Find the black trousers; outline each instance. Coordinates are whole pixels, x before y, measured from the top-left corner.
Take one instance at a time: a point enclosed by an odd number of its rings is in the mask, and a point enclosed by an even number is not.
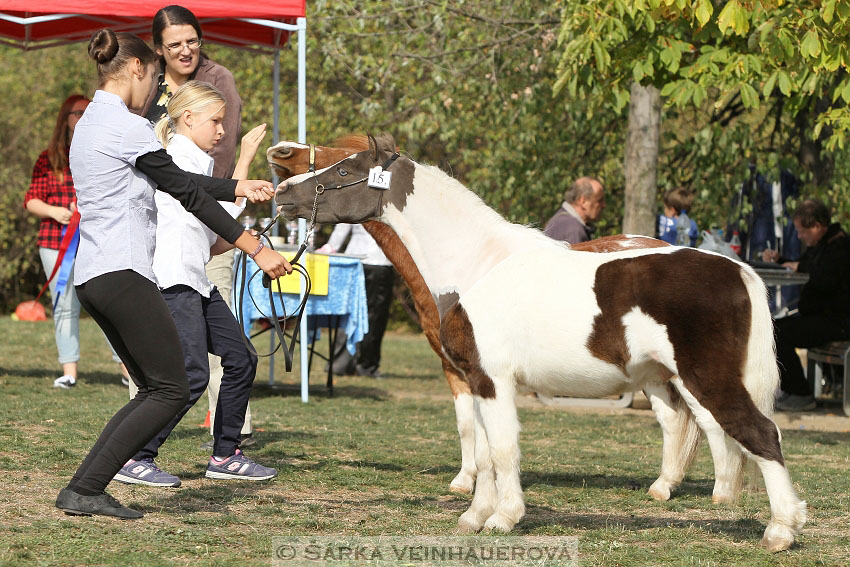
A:
[[[89,495],[100,494],[122,466],[163,428],[187,403],[189,391],[180,343],[174,321],[159,290],[153,282],[130,270],[123,270],[98,276],[75,288],[80,302],[100,327],[126,366],[139,391],[135,398],[122,408],[112,417],[68,484],[68,488],[80,494]]]
[[[206,390],[210,376],[208,353],[221,357],[223,373],[213,428],[214,444],[213,455],[224,457],[232,455],[237,447],[257,367],[257,356],[249,350],[242,337],[243,333],[235,317],[218,291],[214,287],[208,299],[186,285],[178,285],[163,290],[162,295],[174,320],[183,354],[189,389],[189,399],[185,405],[162,430],[153,437],[133,458],[137,460],[156,457],[159,449],[182,418],[194,405]]]
[[[796,395],[812,395],[811,389],[806,379],[801,362],[794,349],[815,347],[831,341],[844,340],[850,338],[850,326],[844,320],[819,316],[793,316],[775,320],[774,325],[776,337],[776,347],[780,373],[780,387],[786,393]]]
[[[395,270],[392,266],[364,265],[365,288],[367,300],[369,331],[358,345],[356,354],[352,357],[348,352],[345,346],[345,334],[340,332],[337,337],[334,355],[334,372],[338,374],[347,374],[374,375],[378,370],[380,365],[382,340],[387,326],[395,279]]]

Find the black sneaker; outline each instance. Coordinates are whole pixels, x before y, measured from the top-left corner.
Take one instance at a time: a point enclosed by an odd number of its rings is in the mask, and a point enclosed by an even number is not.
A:
[[[144,513],[123,506],[113,497],[105,492],[101,494],[93,496],[81,495],[65,487],[60,492],[56,500],[55,506],[69,515],[79,515],[84,516],[99,515],[116,517],[122,519],[138,519],[143,517]]]

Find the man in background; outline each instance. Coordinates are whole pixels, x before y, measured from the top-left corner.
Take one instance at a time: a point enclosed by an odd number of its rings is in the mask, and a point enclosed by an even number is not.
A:
[[[599,218],[605,206],[604,187],[598,179],[591,177],[583,177],[576,180],[564,195],[564,200],[560,208],[548,221],[543,232],[551,238],[573,244],[586,241],[591,239],[593,230],[591,223]]]

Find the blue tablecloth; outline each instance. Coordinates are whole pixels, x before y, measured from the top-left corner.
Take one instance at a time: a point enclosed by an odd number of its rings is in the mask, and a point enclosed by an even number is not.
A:
[[[308,341],[312,333],[312,329],[318,327],[327,327],[331,315],[340,316],[339,327],[346,332],[346,347],[354,355],[356,346],[368,331],[368,316],[364,273],[362,264],[358,259],[333,255],[329,257],[328,295],[324,296],[311,295],[307,301],[305,314],[308,324]],[[251,278],[259,269],[253,260],[247,259],[247,283],[242,303],[245,329],[245,333],[249,336],[251,324],[259,318],[271,317],[268,290],[262,286],[262,272]],[[282,293],[274,293],[277,316],[282,317],[283,310],[281,303],[282,298],[287,316],[294,313],[300,303],[298,294]],[[237,262],[236,279],[233,289],[234,295],[232,305],[236,306],[241,285],[241,271]],[[302,277],[299,273],[294,272],[289,277]]]

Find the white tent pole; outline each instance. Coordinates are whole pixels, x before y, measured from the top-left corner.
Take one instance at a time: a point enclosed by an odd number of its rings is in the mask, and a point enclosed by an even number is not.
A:
[[[273,84],[273,114],[272,145],[276,145],[279,140],[279,95],[280,73],[280,51],[278,47],[274,53]],[[269,385],[273,385],[275,380],[274,356],[269,356]],[[270,352],[274,349],[276,337],[275,334],[270,332]],[[270,218],[276,217],[276,205],[272,200]],[[272,229],[272,236],[277,236],[279,233],[277,222]],[[273,174],[272,182],[277,188],[278,180],[277,175]],[[284,344],[282,348],[286,348]]]
[[[301,17],[297,19],[298,37],[298,143],[306,143],[306,18]],[[300,346],[301,394],[302,402],[307,403],[309,398],[308,390],[309,380],[307,333],[307,317],[302,317],[300,324],[300,333],[301,337]],[[306,223],[305,219],[299,219],[299,243],[304,241],[306,230]],[[305,290],[305,283],[302,278],[300,295],[303,301]]]

